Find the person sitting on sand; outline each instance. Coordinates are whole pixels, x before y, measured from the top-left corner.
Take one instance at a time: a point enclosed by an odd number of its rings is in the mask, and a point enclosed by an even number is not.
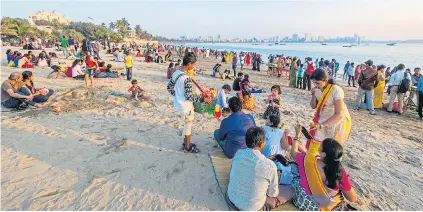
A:
[[[33,64],[30,61],[30,59],[28,55],[27,54],[23,54],[25,55],[17,61],[19,62],[17,63],[19,68],[34,68]]]
[[[232,112],[230,116],[226,118],[222,121],[219,129],[215,130],[214,135],[215,139],[219,145],[223,150],[225,154],[228,158],[233,158],[235,154],[239,149],[243,149],[247,148],[245,142],[245,138],[247,129],[256,126],[255,121],[253,117],[242,112],[242,104],[239,98],[233,97],[228,100],[229,107]]]
[[[148,98],[144,95],[144,90],[139,86],[138,85],[138,81],[135,79],[134,78],[131,82],[132,86],[127,91],[131,93],[131,98],[137,100],[139,99],[144,100]]]
[[[19,72],[14,72],[10,74],[9,78],[2,83],[1,88],[1,105],[7,108],[26,108],[26,106],[25,102],[34,100],[33,99],[33,95],[25,95],[19,91],[23,86],[24,84],[22,82],[23,78],[21,73]]]
[[[322,142],[317,140],[312,140],[309,149],[307,153],[300,153],[298,146],[299,140],[301,133],[301,125],[295,126],[296,136],[293,140],[291,151],[291,155],[295,160],[298,165],[298,169],[291,170],[294,176],[292,183],[295,193],[293,200],[294,205],[301,210],[308,211],[320,210],[324,211],[328,210],[341,211],[348,209],[348,204],[342,199],[345,198],[351,202],[355,202],[357,198],[356,192],[351,185],[348,174],[343,167],[341,162],[343,157],[343,148],[340,142],[330,138],[326,138]],[[292,196],[292,194],[286,196]]]
[[[139,49],[137,49],[137,52],[136,57],[142,57],[142,55]]]
[[[264,156],[261,152],[265,147],[266,140],[264,130],[259,127],[252,127],[246,131],[245,141],[247,148],[238,150],[231,162],[231,166],[228,189],[226,195],[226,201],[237,210],[246,211],[268,211],[278,207],[292,198],[293,192],[290,187],[279,185],[279,180],[277,168],[274,162]]]
[[[235,91],[240,91],[241,89],[241,85],[240,85],[243,78],[243,73],[241,72],[239,72],[233,83],[232,88]]]
[[[243,105],[243,109],[249,110],[251,111],[255,111],[256,108],[255,105],[254,99],[252,95],[253,91],[255,93],[261,93],[261,90],[251,89],[249,86],[249,75],[244,75],[244,79],[241,81],[240,86],[240,92],[238,92],[238,96],[241,100]]]
[[[282,155],[285,157],[290,144],[289,145],[287,134],[282,131],[283,130],[279,128],[280,121],[280,117],[275,115],[269,115],[263,128],[265,132],[266,137],[266,141],[264,149],[261,151],[263,155],[267,157],[268,158],[271,156],[278,154]]]
[[[72,78],[77,79],[84,79],[85,83],[85,87],[88,87],[88,74],[82,72],[82,68],[83,62],[81,59],[76,59],[72,64]]]
[[[21,89],[21,93],[22,92],[26,95],[32,95],[34,98],[30,101],[26,102],[30,105],[38,108],[43,106],[41,105],[43,104],[38,104],[46,102],[54,93],[54,91],[55,90],[43,88],[45,89],[36,89],[33,82],[35,77],[32,71],[25,71],[22,73],[24,85]]]
[[[47,60],[44,54],[42,53],[40,53],[38,59],[38,61],[37,66],[41,67],[45,67],[48,66]]]
[[[174,71],[174,69],[175,67],[173,62],[172,61],[169,65],[167,72],[167,78],[170,79],[171,79],[172,75]]]
[[[231,86],[227,84],[225,84],[224,86],[223,84],[221,91],[220,89],[219,94],[217,100],[216,105],[219,105],[221,109],[229,107],[228,106],[228,101],[230,96]]]
[[[221,64],[217,63],[212,69],[212,75],[210,76],[215,77],[216,77],[216,73],[217,74],[221,75],[220,70]]]
[[[282,103],[282,99],[280,95],[281,93],[281,89],[279,85],[275,85],[271,87],[271,93],[268,98],[268,102],[269,104],[266,110],[263,115],[263,118],[266,119],[271,115],[275,115],[279,117],[280,117],[280,108]]]

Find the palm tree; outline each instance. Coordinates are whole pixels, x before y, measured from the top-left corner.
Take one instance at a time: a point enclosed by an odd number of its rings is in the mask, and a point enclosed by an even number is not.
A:
[[[13,27],[15,30],[17,37],[21,40],[22,40],[27,36],[33,33],[34,31],[32,27],[29,24],[27,20],[17,19],[15,21],[15,26]]]
[[[116,23],[116,27],[118,31],[119,34],[124,38],[127,33],[126,34],[127,30],[127,27],[124,21],[122,20],[117,20]]]
[[[113,31],[116,27],[115,23],[114,22],[110,22],[109,25],[109,29]]]
[[[142,33],[142,29],[141,29],[140,25],[136,25],[135,27],[135,31],[137,36],[140,37]]]

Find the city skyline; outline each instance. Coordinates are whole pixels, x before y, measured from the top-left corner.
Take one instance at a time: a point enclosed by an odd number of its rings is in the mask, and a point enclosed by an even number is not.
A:
[[[423,26],[423,16],[419,14],[423,9],[423,1],[415,0],[375,0],[371,1],[359,0],[346,0],[342,1],[328,0],[319,0],[243,1],[233,1],[229,2],[217,1],[212,2],[199,0],[193,1],[169,1],[154,2],[150,1],[138,2],[129,1],[121,2],[109,2],[103,5],[100,1],[94,2],[72,2],[62,1],[40,2],[35,1],[22,3],[18,1],[1,1],[1,7],[2,16],[26,18],[31,14],[39,10],[56,11],[74,21],[92,22],[98,24],[110,22],[125,17],[133,27],[138,23],[144,29],[153,34],[169,38],[178,38],[182,35],[189,37],[205,37],[220,34],[222,38],[245,38],[255,37],[261,39],[277,36],[281,38],[295,34],[305,38],[305,34],[312,34],[309,39],[321,36],[326,37],[350,37],[355,33],[366,36],[366,40],[378,41],[401,40],[423,39]]]

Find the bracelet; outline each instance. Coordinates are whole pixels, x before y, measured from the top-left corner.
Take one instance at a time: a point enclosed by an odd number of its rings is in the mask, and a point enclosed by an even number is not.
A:
[[[294,137],[293,140],[299,140],[299,138],[298,137]]]

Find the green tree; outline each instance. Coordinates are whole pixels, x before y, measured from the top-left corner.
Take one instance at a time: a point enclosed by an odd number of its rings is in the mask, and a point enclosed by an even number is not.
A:
[[[113,31],[116,27],[115,23],[114,22],[110,22],[109,25],[109,29]]]
[[[141,25],[136,25],[135,27],[135,31],[137,36],[140,37],[143,31],[142,30],[140,26]]]

